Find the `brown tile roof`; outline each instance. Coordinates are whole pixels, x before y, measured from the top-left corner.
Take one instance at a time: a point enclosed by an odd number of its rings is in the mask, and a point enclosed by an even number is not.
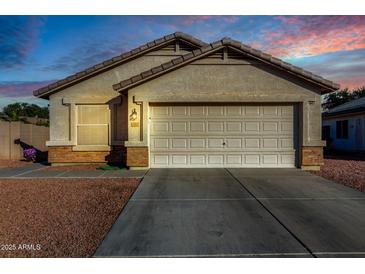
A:
[[[195,50],[192,52],[160,65],[149,70],[113,85],[114,90],[122,91],[145,82],[151,79],[182,66],[225,47],[231,47],[239,50],[245,54],[270,64],[281,69],[321,86],[324,90],[324,93],[333,91],[339,89],[339,84],[337,84],[296,66],[290,64],[261,51],[253,48],[238,41],[233,40],[230,38],[224,38],[215,42]]]
[[[34,91],[32,95],[43,98],[48,98],[49,94],[59,90],[68,86],[76,82],[82,81],[86,78],[96,74],[104,71],[121,63],[126,62],[138,56],[160,47],[175,40],[182,40],[187,42],[197,47],[200,47],[208,45],[206,43],[190,35],[180,32],[175,32],[175,33],[168,35],[162,37],[153,41],[147,43],[132,50],[119,55],[95,65],[82,71],[76,73],[68,77]]]

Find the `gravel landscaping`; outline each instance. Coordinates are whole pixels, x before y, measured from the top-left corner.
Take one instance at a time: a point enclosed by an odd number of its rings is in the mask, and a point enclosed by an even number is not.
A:
[[[140,179],[35,179],[1,179],[0,184],[0,257],[91,257],[109,230],[119,214],[139,184]]]
[[[27,166],[32,164],[32,162],[23,161],[19,160],[0,160],[0,168],[14,168]]]
[[[311,171],[315,174],[336,182],[356,189],[360,191],[365,192],[365,160],[359,159],[348,159],[348,157],[329,157],[328,159],[324,159],[324,165],[322,166],[320,171]]]

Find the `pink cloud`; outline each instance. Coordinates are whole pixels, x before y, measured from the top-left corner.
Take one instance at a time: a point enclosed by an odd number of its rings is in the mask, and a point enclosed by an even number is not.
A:
[[[283,23],[290,24],[296,24],[300,22],[299,18],[298,17],[286,16],[275,16],[274,18],[279,20],[283,22]]]
[[[233,23],[239,20],[239,16],[223,16],[203,15],[194,15],[190,16],[178,16],[173,19],[172,19],[171,23],[173,23],[175,27],[177,23],[177,25],[186,26],[191,26],[197,23],[204,22],[212,20],[218,20],[222,21],[226,23]]]
[[[215,16],[205,15],[201,15],[197,16],[188,16],[180,17],[183,19],[179,20],[181,24],[186,26],[190,26],[196,23],[203,21],[209,20],[213,18]]]
[[[14,97],[33,96],[32,92],[37,89],[47,85],[55,81],[53,80],[49,81],[29,82],[0,82],[0,96],[7,97]]]
[[[262,30],[263,42],[260,42],[261,48],[269,52],[274,55],[282,57],[297,57],[315,55],[332,52],[365,48],[365,16],[279,16],[274,18],[282,23],[271,30]]]
[[[352,89],[357,88],[364,86],[365,86],[365,74],[364,76],[360,76],[350,77],[342,79],[339,79],[338,82],[340,83],[341,87],[341,89],[346,88]]]

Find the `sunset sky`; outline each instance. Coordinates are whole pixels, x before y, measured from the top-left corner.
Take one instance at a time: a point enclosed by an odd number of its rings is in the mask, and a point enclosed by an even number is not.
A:
[[[33,98],[31,91],[128,50],[172,32],[180,31],[188,33],[208,43],[227,36],[264,51],[341,84],[341,88],[347,87],[353,88],[365,85],[365,16],[51,16],[47,17],[35,16],[0,16],[0,109],[11,102],[22,101],[46,105],[47,101]]]

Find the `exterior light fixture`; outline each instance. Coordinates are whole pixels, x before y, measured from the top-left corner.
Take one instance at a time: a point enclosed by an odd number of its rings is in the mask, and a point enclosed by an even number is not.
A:
[[[132,112],[129,117],[130,117],[131,122],[132,121],[135,121],[137,118],[137,113],[135,107],[132,111]]]

